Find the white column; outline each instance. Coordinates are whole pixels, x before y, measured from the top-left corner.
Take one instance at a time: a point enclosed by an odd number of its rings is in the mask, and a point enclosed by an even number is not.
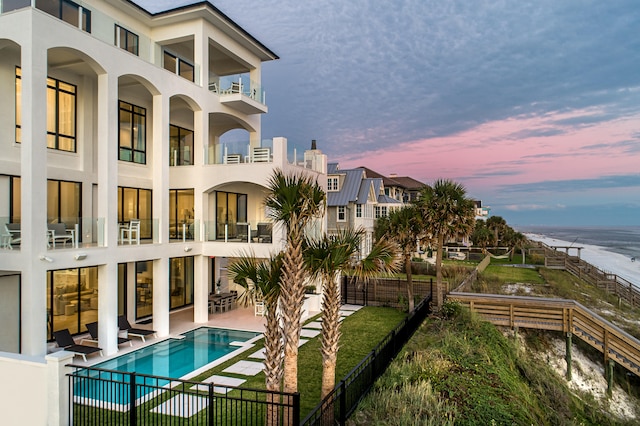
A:
[[[47,365],[47,382],[48,404],[46,404],[47,414],[47,424],[54,426],[62,426],[71,424],[69,413],[69,393],[70,389],[69,384],[69,380],[66,374],[71,373],[73,369],[65,366],[72,362],[75,354],[68,352],[61,351],[50,354],[45,357]]]
[[[118,167],[117,163],[118,153],[117,141],[118,121],[118,77],[111,73],[98,75],[97,92],[97,141],[96,146],[99,160],[97,173],[98,181],[98,217],[104,219],[105,227],[105,246],[116,246],[118,237],[117,208],[118,202],[117,197]],[[98,267],[98,304],[99,344],[105,355],[114,354],[118,349],[117,341],[118,333],[117,315],[118,311],[118,276],[117,265],[114,261]]]
[[[47,331],[46,286],[47,268],[55,269],[55,265],[39,258],[45,256],[55,262],[54,256],[47,253],[47,209],[47,151],[46,128],[47,106],[46,90],[47,66],[47,49],[39,43],[37,38],[31,37],[28,43],[22,46],[21,68],[22,74],[22,126],[21,157],[21,255],[22,259],[21,290],[21,321],[22,353],[37,356],[44,356],[47,352]],[[32,36],[35,32],[31,29],[24,29]]]
[[[117,77],[112,74],[100,74],[98,78],[97,113],[97,148],[99,161],[97,173],[98,181],[98,217],[104,219],[105,225],[105,246],[116,246],[118,237],[117,208],[118,204],[117,193],[118,171],[118,148],[117,144],[118,136],[118,84]]]
[[[203,87],[208,88],[209,78],[208,48],[208,38],[204,33],[204,29],[202,23],[199,24],[194,34],[194,61],[197,67],[198,65],[200,69],[199,79],[194,82]]]
[[[158,243],[165,244],[169,242],[169,152],[170,99],[162,94],[153,96],[153,210],[158,222]],[[153,261],[153,329],[157,331],[158,337],[167,336],[169,332],[169,264],[167,256]]]
[[[199,323],[203,323],[208,322],[209,315],[208,306],[208,297],[209,293],[208,288],[208,283],[210,279],[208,268],[208,262],[209,258],[206,256],[195,256],[194,263],[194,322]]]
[[[158,337],[164,337],[169,335],[170,320],[169,313],[170,302],[169,291],[169,263],[168,258],[162,258],[153,261],[153,329],[156,330]]]
[[[117,265],[114,261],[98,267],[98,294],[99,298],[98,305],[98,323],[99,347],[102,348],[104,355],[111,355],[117,352],[118,348],[117,340],[118,336],[118,324],[117,320],[118,308],[118,274]]]

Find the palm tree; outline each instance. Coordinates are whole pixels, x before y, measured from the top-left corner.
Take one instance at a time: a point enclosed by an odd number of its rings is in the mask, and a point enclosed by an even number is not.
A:
[[[474,230],[471,237],[473,244],[482,248],[482,253],[486,254],[487,250],[487,246],[495,245],[495,237],[493,232],[486,226],[486,222],[483,220],[478,220],[475,224]]]
[[[355,260],[364,230],[345,229],[332,236],[326,235],[319,239],[307,239],[304,250],[305,266],[313,276],[321,279],[323,286],[322,317],[321,348],[323,368],[322,379],[321,399],[325,398],[335,387],[335,373],[340,334],[339,310],[341,305],[338,278],[341,273],[348,271],[354,276],[361,279],[367,279],[375,275],[396,270],[398,257],[396,246],[384,240],[378,241],[367,256],[359,262]]]
[[[498,245],[502,239],[504,234],[508,227],[505,219],[500,216],[492,216],[487,219],[486,223],[487,227],[493,231],[495,236],[495,244]]]
[[[243,255],[228,266],[228,270],[234,282],[242,286],[245,290],[238,301],[246,306],[255,303],[256,299],[261,299],[265,302],[266,314],[266,322],[264,339],[265,349],[265,381],[266,389],[275,393],[267,393],[267,424],[272,425],[278,424],[278,407],[277,394],[280,390],[283,370],[282,368],[283,334],[277,313],[277,308],[280,292],[280,283],[282,272],[283,254],[281,253],[266,259],[257,259],[251,255]]]
[[[338,275],[350,265],[352,258],[357,252],[364,231],[362,229],[356,230],[348,229],[339,231],[338,234],[330,236],[325,234],[321,239],[307,239],[304,250],[305,266],[311,274],[321,280],[323,287],[322,312],[321,344],[322,362],[323,367],[321,396],[321,400],[332,391],[335,385],[335,369],[340,335],[339,322],[340,294],[337,283]]]
[[[397,243],[402,253],[405,271],[407,276],[407,289],[408,307],[410,313],[414,310],[414,302],[411,264],[412,256],[417,250],[418,239],[423,231],[423,227],[421,221],[421,215],[419,209],[413,205],[409,205],[399,209],[391,211],[386,218],[380,218],[376,224],[376,237],[385,237]]]
[[[318,183],[309,175],[299,174],[285,174],[280,170],[275,170],[267,185],[268,192],[265,201],[265,205],[272,220],[284,226],[286,234],[286,245],[283,255],[283,272],[281,277],[280,304],[283,324],[284,350],[283,391],[291,393],[297,392],[297,366],[298,346],[301,327],[301,310],[304,298],[305,273],[302,252],[303,238],[305,227],[311,223],[313,219],[321,215],[325,202],[325,193]]]
[[[475,219],[473,200],[466,197],[466,190],[463,185],[447,179],[437,179],[432,186],[427,186],[422,189],[416,204],[420,210],[427,231],[432,235],[436,242],[436,305],[438,309],[442,306],[443,300],[442,277],[442,254],[444,243],[448,238],[456,236],[468,236],[473,228]]]

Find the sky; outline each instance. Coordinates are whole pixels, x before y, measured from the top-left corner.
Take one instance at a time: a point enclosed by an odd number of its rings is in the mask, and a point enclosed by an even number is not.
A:
[[[211,0],[216,7],[282,58],[262,65],[262,81],[269,111],[262,119],[262,139],[283,136],[300,151],[309,148],[311,139],[317,139],[318,148],[343,169],[364,166],[386,175],[409,176],[428,184],[442,177],[464,184],[468,195],[490,207],[490,214],[504,217],[510,225],[640,225],[640,38],[638,34],[640,6],[636,0],[517,0],[348,0],[301,1],[297,0]],[[187,0],[135,0],[153,12],[195,2]]]

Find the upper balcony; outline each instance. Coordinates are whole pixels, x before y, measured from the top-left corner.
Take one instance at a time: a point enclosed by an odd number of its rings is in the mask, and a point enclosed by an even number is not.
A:
[[[258,83],[251,80],[246,76],[238,75],[215,78],[209,82],[209,90],[220,95],[220,102],[242,113],[249,115],[267,113],[268,109],[266,105],[266,95],[262,88]]]
[[[221,103],[243,114],[262,114],[268,111],[265,99],[265,93],[260,83],[260,62],[278,58],[252,37],[247,38],[244,32],[239,36],[241,47],[236,44],[230,45],[210,38],[201,55],[201,59],[197,62],[196,37],[195,33],[190,33],[189,26],[170,28],[165,34],[163,40],[152,40],[147,36],[154,28],[164,25],[164,21],[152,22],[151,27],[132,28],[126,25],[117,17],[108,15],[94,6],[70,0],[51,0],[44,2],[33,0],[0,0],[0,14],[18,12],[22,9],[33,7],[73,26],[87,35],[129,52],[143,61],[165,69],[201,87],[205,87],[219,95]],[[209,16],[194,11],[194,16],[199,17]],[[181,14],[178,20],[187,20],[187,15]],[[201,5],[194,5],[194,8],[208,8]],[[167,21],[166,26],[174,25],[171,21]],[[197,63],[203,59],[207,63]],[[225,31],[233,31],[226,27]]]

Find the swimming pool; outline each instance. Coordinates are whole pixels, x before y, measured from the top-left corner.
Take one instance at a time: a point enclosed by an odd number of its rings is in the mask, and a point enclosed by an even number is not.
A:
[[[92,366],[91,368],[144,375],[157,376],[174,379],[192,377],[209,368],[229,357],[235,356],[236,351],[241,352],[262,334],[257,332],[223,329],[208,327],[202,327],[183,334],[184,338],[171,338],[100,363]],[[95,392],[91,381],[87,381],[74,387],[74,396],[81,398],[95,398],[105,401],[127,404],[127,394]],[[126,374],[118,375],[110,374],[110,380],[128,383],[130,376]],[[93,370],[91,374],[102,375],[97,371]],[[140,392],[140,388],[137,397],[144,396]],[[116,397],[118,401],[111,399]]]

